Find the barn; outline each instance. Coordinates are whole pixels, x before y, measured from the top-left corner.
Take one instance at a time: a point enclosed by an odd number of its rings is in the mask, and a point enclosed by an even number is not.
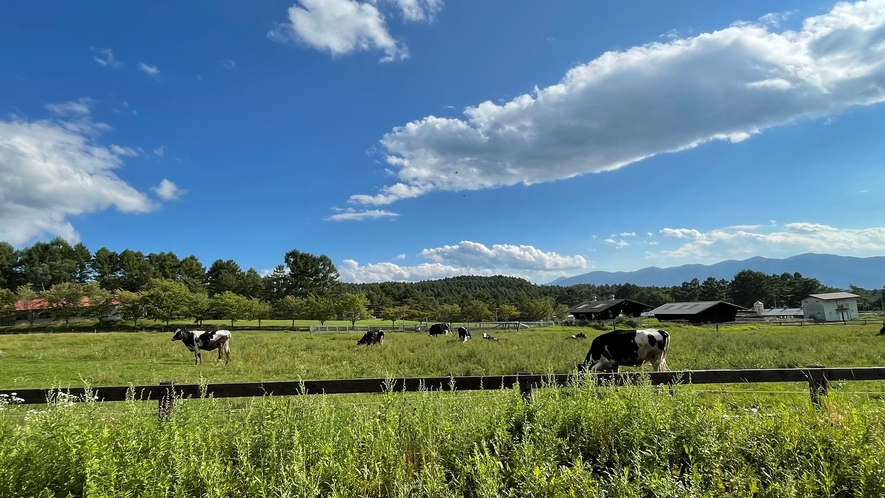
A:
[[[859,316],[857,303],[858,295],[846,292],[837,292],[833,293],[812,294],[802,300],[802,308],[805,318],[820,322],[845,321],[855,319]]]
[[[680,302],[668,303],[652,310],[648,313],[660,321],[687,321],[691,323],[722,323],[734,321],[738,311],[744,309],[740,306],[722,301],[700,301],[696,302]]]
[[[597,301],[593,300],[583,302],[568,309],[567,313],[573,315],[576,320],[607,320],[615,318],[621,314],[630,317],[639,317],[642,312],[652,309],[653,307],[649,305],[628,299],[612,299],[604,301]]]

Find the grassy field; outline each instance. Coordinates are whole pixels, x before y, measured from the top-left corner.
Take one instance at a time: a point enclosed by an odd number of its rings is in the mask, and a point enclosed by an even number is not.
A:
[[[453,336],[432,338],[420,333],[386,333],[384,346],[356,347],[360,332],[320,333],[252,331],[235,331],[232,343],[232,360],[229,365],[217,364],[212,353],[204,354],[204,364],[195,367],[192,354],[179,342],[172,343],[170,332],[31,334],[0,335],[0,389],[93,385],[155,384],[169,379],[180,383],[258,381],[373,377],[512,374],[522,370],[537,373],[569,373],[586,355],[590,341],[563,340],[582,329],[571,327],[551,327],[518,332],[494,332],[499,342],[484,341],[478,338],[462,344]],[[802,367],[818,363],[829,367],[882,365],[885,360],[885,337],[876,337],[878,326],[838,325],[793,327],[748,325],[720,328],[667,325],[672,336],[668,362],[673,370],[690,369]],[[601,331],[583,329],[591,338]]]
[[[181,402],[166,422],[157,421],[155,402],[57,404],[44,406],[0,406],[0,497],[42,496],[218,496],[364,496],[723,497],[885,497],[885,403],[881,381],[859,389],[834,386],[821,409],[811,407],[806,386],[731,386],[725,395],[712,394],[701,386],[676,386],[669,396],[647,385],[600,390],[589,383],[536,390],[533,402],[524,404],[518,390],[240,399],[201,399]],[[412,333],[389,333],[383,346],[356,347],[357,333],[236,332],[230,365],[217,363],[207,354],[201,367],[192,364],[192,355],[168,333],[89,333],[0,335],[0,388],[143,384],[172,380],[182,383],[364,377],[500,374],[519,372],[568,372],[585,356],[590,341],[563,340],[578,328],[552,328],[496,333],[499,343],[475,339],[463,345],[454,338]],[[882,365],[885,343],[876,326],[827,326],[781,327],[752,325],[719,329],[668,325],[673,338],[669,358],[672,369]]]

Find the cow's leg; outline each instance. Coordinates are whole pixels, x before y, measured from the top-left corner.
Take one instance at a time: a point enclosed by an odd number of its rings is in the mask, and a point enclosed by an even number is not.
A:
[[[199,349],[197,349],[194,351],[195,359],[195,364],[200,364],[201,362],[201,354]]]

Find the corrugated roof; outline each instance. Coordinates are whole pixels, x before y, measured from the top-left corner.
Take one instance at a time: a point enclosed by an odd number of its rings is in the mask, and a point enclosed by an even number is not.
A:
[[[650,311],[650,313],[657,315],[677,314],[682,315],[688,315],[700,313],[721,303],[741,309],[741,307],[733,304],[722,301],[702,301],[698,302],[680,302],[668,303],[661,306]]]
[[[764,310],[763,316],[799,316],[804,314],[802,308],[775,308],[773,309]]]
[[[623,302],[631,302],[650,308],[651,306],[628,299],[613,299],[615,300],[597,301],[586,301],[568,309],[567,312],[572,314],[577,313],[598,313]]]
[[[834,293],[811,294],[809,297],[811,297],[822,300],[833,300],[844,299],[857,298],[861,296],[846,292],[836,292]]]

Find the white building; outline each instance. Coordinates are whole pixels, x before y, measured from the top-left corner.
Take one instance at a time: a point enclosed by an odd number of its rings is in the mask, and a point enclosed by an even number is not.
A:
[[[805,319],[809,319],[820,322],[845,321],[855,319],[859,317],[857,300],[860,296],[851,293],[843,292],[814,294],[807,297],[802,300],[802,308]]]

